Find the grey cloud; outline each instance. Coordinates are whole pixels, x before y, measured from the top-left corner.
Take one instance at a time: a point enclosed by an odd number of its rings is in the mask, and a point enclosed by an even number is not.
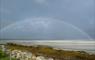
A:
[[[2,29],[8,25],[12,24],[10,23],[15,23],[16,21],[20,21],[26,19],[24,18],[33,17],[49,17],[53,18],[53,17],[58,19],[59,20],[61,19],[62,20],[70,23],[77,27],[81,30],[85,32],[86,32],[87,35],[91,36],[91,38],[95,39],[95,22],[94,24],[95,20],[95,8],[94,4],[95,4],[94,0],[43,0],[43,2],[46,1],[48,2],[48,5],[41,4],[37,4],[37,3],[33,1],[35,0],[26,0],[28,1],[24,0],[2,0],[3,6],[5,8],[10,10],[11,12],[12,10],[12,14],[8,15],[3,15],[2,17],[4,18],[0,18],[3,20],[0,20],[0,21],[4,22],[2,24]],[[56,28],[54,25],[56,25],[58,30],[59,29],[59,31],[64,30],[67,29],[66,33],[67,32],[68,32],[69,29],[73,28],[72,27],[70,28],[71,27],[67,28],[66,27],[64,28],[66,29],[62,30],[64,29],[58,28],[59,26],[62,27],[63,27],[64,23],[63,25],[58,24],[60,25],[55,24],[52,23],[53,26],[52,26],[50,26],[55,28],[52,29],[52,28],[49,27],[49,28],[51,32],[49,33],[44,33],[40,35],[43,35],[45,34],[50,37],[54,37],[58,36],[54,33],[55,32],[56,32]],[[23,36],[25,33],[23,33],[22,30],[24,31],[28,31],[26,30],[27,28],[30,32],[31,30],[30,25],[32,28],[31,24],[29,25],[27,21],[27,24],[22,23],[22,25],[16,24],[18,25],[13,25],[18,29],[15,33],[13,29],[11,28],[10,27],[11,31],[13,30],[13,33],[16,35],[17,33],[16,32],[20,30],[21,28],[21,30],[22,31],[18,33],[22,34]],[[40,25],[39,24],[40,24],[39,22],[38,26],[37,25],[35,29],[33,26],[34,29],[33,30],[38,32],[39,31],[43,32],[43,28],[45,26]],[[27,34],[23,37],[25,38],[27,38],[31,39],[30,36],[31,38],[31,34],[26,33]],[[33,35],[35,38],[36,34],[38,37],[38,35],[35,31],[35,34]],[[65,37],[67,38],[68,35],[68,33],[66,37],[66,34],[65,34],[64,38]],[[71,36],[69,39],[71,38],[72,40],[72,35],[72,34],[68,36]],[[46,37],[48,40],[48,37],[47,37],[43,36],[45,37],[41,37],[45,39]],[[56,35],[49,35],[50,33],[53,34],[54,34]],[[59,34],[60,36],[60,40],[61,38],[61,34]],[[71,31],[73,30],[69,31],[71,33],[73,32]],[[11,36],[13,34],[10,34],[10,38]],[[16,38],[16,36],[15,36],[12,38]],[[55,31],[54,32],[52,32],[52,30],[53,30]],[[6,36],[6,35],[3,35],[3,37]],[[41,22],[42,24],[44,23],[42,22]],[[44,25],[47,26],[47,25],[48,24]],[[42,27],[38,27],[40,26],[42,26]],[[28,37],[25,37],[26,35]],[[35,30],[38,29],[40,30]],[[3,33],[5,34],[5,32]],[[23,25],[25,26],[22,26]],[[22,37],[21,35],[19,37],[21,36]]]

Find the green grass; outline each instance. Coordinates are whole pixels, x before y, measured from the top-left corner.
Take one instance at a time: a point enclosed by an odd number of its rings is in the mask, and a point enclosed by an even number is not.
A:
[[[0,49],[0,60],[10,60],[10,57],[7,55]],[[11,60],[17,60],[15,59],[11,58],[13,59]]]
[[[10,60],[10,57],[7,56],[7,57],[0,58],[0,60]],[[13,59],[11,60],[15,60],[17,59]]]
[[[4,57],[0,59],[1,60],[10,60],[10,58],[8,57]]]

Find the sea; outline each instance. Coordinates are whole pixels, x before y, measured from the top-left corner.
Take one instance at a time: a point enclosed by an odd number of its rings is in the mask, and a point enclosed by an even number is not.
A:
[[[84,51],[90,54],[95,54],[95,40],[0,40],[0,44],[2,44],[11,43],[9,42],[19,44],[30,46],[33,45],[44,45],[52,47],[55,49],[67,50],[74,51]]]

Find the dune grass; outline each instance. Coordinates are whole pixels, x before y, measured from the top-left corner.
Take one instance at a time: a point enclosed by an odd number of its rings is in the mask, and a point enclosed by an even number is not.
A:
[[[10,59],[10,56],[8,55],[0,49],[0,60],[10,60]],[[13,58],[11,60],[15,60],[17,59]]]
[[[62,50],[58,50],[51,48],[53,47],[41,45],[35,46],[30,46],[20,45],[12,43],[8,43],[7,46],[8,49],[15,50],[16,49],[17,50],[28,51],[36,55],[41,55],[51,57],[55,59],[64,60],[62,59],[66,60],[64,59],[68,60],[66,59],[70,57],[71,60],[77,59],[78,60],[78,59],[83,60],[95,60],[95,54],[93,54],[91,55],[84,51],[72,51]]]

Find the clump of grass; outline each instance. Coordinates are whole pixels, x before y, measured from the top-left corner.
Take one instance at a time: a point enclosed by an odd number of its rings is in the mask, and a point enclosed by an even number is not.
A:
[[[10,60],[10,59],[10,56],[4,52],[0,49],[0,60]],[[11,60],[15,60],[17,59],[13,58]]]

